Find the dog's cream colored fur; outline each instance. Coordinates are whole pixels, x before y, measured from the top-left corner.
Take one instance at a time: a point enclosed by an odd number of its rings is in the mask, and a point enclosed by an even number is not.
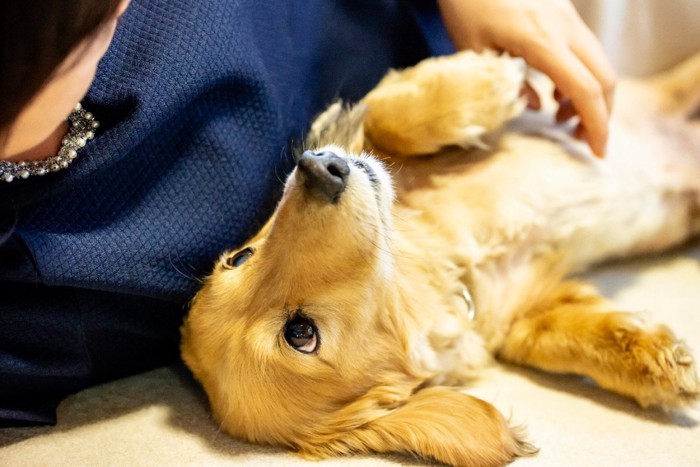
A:
[[[336,103],[315,121],[308,143],[346,158],[361,158],[377,172],[378,183],[352,162],[344,190],[335,204],[309,195],[298,169],[290,175],[277,210],[265,227],[246,245],[255,253],[239,267],[226,267],[230,253],[225,254],[194,301],[183,329],[182,356],[207,393],[217,422],[232,435],[256,442],[284,445],[312,458],[358,452],[405,452],[455,465],[498,465],[534,451],[491,405],[451,387],[467,382],[495,357],[548,371],[578,373],[645,406],[682,407],[698,400],[700,386],[690,351],[664,326],[647,325],[631,314],[617,310],[591,287],[566,277],[602,260],[662,250],[678,244],[700,231],[700,124],[687,118],[700,102],[700,56],[669,74],[644,82],[624,81],[619,88],[608,158],[599,162],[551,121],[551,113],[525,113],[518,94],[526,73],[520,61],[488,54],[461,53],[455,56],[428,60],[409,70],[391,73],[353,109]],[[319,347],[312,353],[299,352],[284,340],[285,323],[300,312],[314,322]]]

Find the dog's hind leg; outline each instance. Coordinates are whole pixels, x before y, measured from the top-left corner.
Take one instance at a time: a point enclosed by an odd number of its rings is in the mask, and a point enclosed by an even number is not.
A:
[[[664,325],[647,325],[631,313],[610,311],[610,304],[591,286],[576,282],[564,282],[544,300],[515,322],[498,353],[503,360],[525,365],[556,373],[573,373],[590,377],[602,387],[634,399],[643,407],[655,405],[667,408],[674,408],[692,404],[700,398],[700,384],[689,349]]]
[[[497,128],[521,113],[526,104],[520,95],[525,73],[525,67],[522,61],[491,53],[481,54],[463,52],[452,56],[428,59],[411,68],[401,71],[392,71],[361,102],[369,108],[364,125],[366,147],[386,156],[408,156],[437,153],[442,147],[455,145],[466,147],[483,145],[479,137]]]

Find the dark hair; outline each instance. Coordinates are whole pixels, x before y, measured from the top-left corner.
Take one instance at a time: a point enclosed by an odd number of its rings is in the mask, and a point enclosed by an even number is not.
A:
[[[18,115],[22,109],[41,89],[72,50],[110,19],[119,7],[121,0],[1,0],[0,5],[0,144],[10,124]]]

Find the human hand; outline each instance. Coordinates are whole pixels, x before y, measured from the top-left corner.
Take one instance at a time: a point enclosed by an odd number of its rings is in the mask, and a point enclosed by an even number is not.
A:
[[[586,140],[594,153],[600,157],[604,157],[608,134],[608,127],[616,76],[597,39],[584,23],[569,0],[438,0],[446,28],[458,49],[471,49],[479,51],[487,48],[504,51],[523,58],[528,64],[549,76],[556,86],[554,97],[560,105],[555,119],[561,123],[577,115],[581,120],[575,131],[576,136]],[[529,100],[532,107],[538,107],[538,102],[533,92],[529,92]]]

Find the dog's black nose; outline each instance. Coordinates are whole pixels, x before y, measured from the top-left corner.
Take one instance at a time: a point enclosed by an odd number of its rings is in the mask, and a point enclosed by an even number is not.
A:
[[[312,151],[305,151],[301,156],[297,163],[298,169],[304,176],[304,184],[309,191],[325,200],[332,202],[336,202],[346,185],[346,180],[349,173],[350,169],[346,160],[329,151],[317,153]]]

